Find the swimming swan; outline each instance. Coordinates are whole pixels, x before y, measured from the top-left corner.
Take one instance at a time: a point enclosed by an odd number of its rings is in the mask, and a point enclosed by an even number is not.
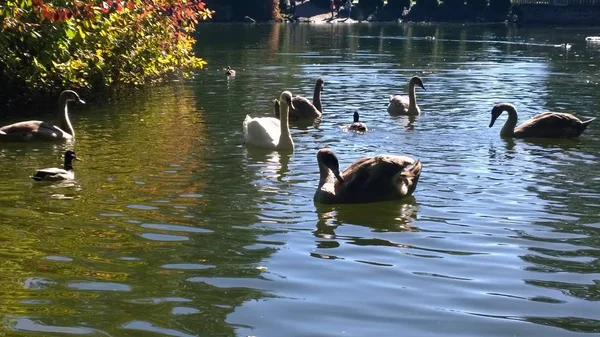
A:
[[[494,106],[491,112],[491,120],[489,127],[493,126],[495,121],[504,111],[508,111],[508,118],[500,132],[500,137],[529,138],[527,137],[546,138],[579,137],[586,128],[595,118],[590,119],[582,122],[580,119],[569,113],[547,112],[542,113],[535,116],[516,127],[518,118],[516,109],[512,104],[506,103],[499,103]]]
[[[402,115],[416,115],[420,114],[420,109],[418,106],[416,101],[415,86],[418,85],[425,90],[422,80],[417,76],[413,76],[409,82],[409,92],[408,96],[402,95],[390,95],[388,108],[387,109],[388,113],[393,116]]]
[[[64,159],[64,164],[63,168],[47,168],[36,171],[32,178],[37,181],[41,181],[45,180],[48,181],[71,180],[75,178],[72,163],[73,160],[81,161],[76,155],[74,151],[70,150],[65,152]]]
[[[323,78],[318,78],[315,84],[312,103],[306,98],[298,95],[293,97],[292,101],[294,108],[290,109],[289,117],[291,120],[310,119],[315,119],[321,117],[323,111],[321,97],[321,93],[324,87],[324,82]],[[279,102],[276,98],[274,101],[274,109],[276,117],[279,118]]]
[[[68,140],[74,139],[75,133],[68,116],[68,103],[72,101],[82,104],[86,103],[78,97],[77,93],[71,90],[65,90],[60,94],[59,101],[60,110],[58,116],[58,126],[53,125],[52,123],[32,120],[20,122],[0,127],[0,141],[18,141],[41,140],[45,141]]]
[[[416,188],[421,172],[422,165],[420,161],[405,156],[379,155],[375,157],[365,157],[356,161],[348,167],[340,174],[338,160],[333,151],[324,147],[317,152],[317,159],[319,167],[320,177],[318,187],[314,195],[314,202],[329,204],[352,203],[365,203],[399,199],[411,195]]]
[[[280,107],[280,119],[269,117],[262,117],[252,118],[247,115],[243,123],[243,130],[245,141],[248,145],[267,149],[280,150],[294,150],[294,145],[289,128],[289,109],[294,107],[292,100],[292,94],[288,91],[283,91],[280,97],[281,106]]]

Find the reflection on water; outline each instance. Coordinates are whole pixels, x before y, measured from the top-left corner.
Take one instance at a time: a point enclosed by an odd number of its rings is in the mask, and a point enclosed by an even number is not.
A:
[[[85,160],[75,167],[77,180],[63,184],[38,184],[29,177],[38,168],[58,165],[67,144],[0,144],[0,285],[2,289],[0,335],[37,336],[91,335],[106,336],[341,336],[393,335],[430,336],[578,336],[599,331],[597,262],[600,243],[598,159],[600,128],[593,123],[577,140],[501,140],[498,128],[488,129],[490,108],[500,100],[517,104],[522,121],[547,109],[572,112],[584,118],[599,116],[597,50],[583,40],[594,33],[586,29],[519,28],[503,25],[366,24],[362,25],[208,24],[199,27],[197,53],[210,62],[193,80],[138,91],[121,98],[112,97],[71,111],[78,138],[72,145]],[[402,201],[359,205],[315,205],[312,199],[318,181],[317,150],[327,145],[334,149],[343,168],[362,156],[384,153],[408,155],[422,160],[424,170],[414,196]],[[273,116],[272,100],[285,89],[297,94],[312,93],[315,78],[323,76],[327,84],[323,94],[324,114],[320,123],[290,127],[296,147],[293,153],[258,150],[242,145],[242,122],[245,116]],[[419,72],[428,90],[417,93],[422,115],[390,117],[386,111],[390,93],[406,92],[408,79]],[[357,109],[370,131],[364,135],[343,131]],[[221,70],[229,64],[238,71],[236,78],[226,77]],[[570,42],[569,51],[554,46]],[[56,113],[50,108],[37,118]]]

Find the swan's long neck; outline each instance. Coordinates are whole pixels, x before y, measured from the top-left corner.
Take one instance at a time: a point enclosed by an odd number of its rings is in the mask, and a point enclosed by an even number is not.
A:
[[[333,178],[333,174],[330,170],[326,165],[319,161],[319,172],[320,176],[318,188],[319,189],[327,183],[331,181]]]
[[[415,84],[414,82],[410,82],[409,85],[409,109],[415,108],[417,106],[416,101]]]
[[[508,114],[508,118],[505,123],[501,130],[500,135],[503,137],[512,137],[514,134],[514,130],[517,124],[518,119],[517,112],[515,108],[511,106],[504,106],[505,110]]]
[[[73,137],[75,136],[74,130],[71,124],[68,114],[68,100],[61,97],[59,104],[60,109],[58,117],[59,127],[64,131],[68,133]]]
[[[321,99],[321,88],[319,84],[318,83],[315,87],[313,97],[313,104],[317,109],[319,112],[323,113]]]
[[[293,141],[291,137],[289,126],[289,106],[285,100],[280,100],[280,126],[281,130],[279,142],[279,147],[293,147]]]

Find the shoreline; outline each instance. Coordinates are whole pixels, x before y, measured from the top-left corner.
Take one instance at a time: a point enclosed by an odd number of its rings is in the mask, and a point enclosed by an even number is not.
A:
[[[425,9],[413,4],[410,9],[404,8],[400,16],[397,11],[390,10],[386,7],[373,9],[372,13],[363,12],[357,1],[353,2],[351,16],[347,17],[344,7],[338,8],[333,18],[329,9],[318,6],[307,0],[303,2],[295,1],[295,7],[280,11],[278,19],[255,20],[253,17],[249,16],[236,20],[231,17],[220,17],[204,22],[235,23],[244,23],[292,22],[320,24],[327,23],[384,23],[411,22],[472,24],[477,23],[485,24],[514,23],[520,26],[535,26],[546,27],[550,26],[571,27],[600,27],[600,19],[586,19],[592,17],[600,17],[600,7],[570,6],[531,5],[521,0],[517,4],[513,4],[511,10],[506,9],[506,15],[502,14],[505,10],[499,12],[488,7],[483,10],[476,11],[466,6],[459,8],[445,8],[443,4],[427,14]]]

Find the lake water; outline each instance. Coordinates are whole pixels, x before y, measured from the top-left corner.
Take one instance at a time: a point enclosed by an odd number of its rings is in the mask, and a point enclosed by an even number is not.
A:
[[[84,162],[75,162],[76,180],[65,184],[34,183],[29,177],[37,168],[60,165],[65,144],[0,144],[0,336],[331,336],[502,337],[581,336],[600,332],[600,121],[593,122],[580,139],[539,141],[503,140],[498,136],[506,114],[488,129],[492,105],[502,101],[515,103],[522,121],[545,110],[569,111],[584,119],[600,116],[600,45],[587,44],[584,37],[598,33],[598,29],[517,28],[508,26],[391,24],[335,25],[200,25],[196,52],[210,63],[194,79],[70,108],[77,137],[74,148]],[[315,151],[324,146],[332,147],[344,168],[359,157],[383,153],[404,154],[423,160],[423,172],[414,196],[403,201],[349,206],[319,206],[311,201],[318,179]],[[310,97],[317,76],[325,78],[324,121],[318,126],[291,127],[296,146],[294,154],[250,150],[243,146],[241,126],[245,115],[272,115],[272,102],[284,89]],[[386,111],[388,94],[406,92],[408,80],[415,73],[420,74],[427,90],[416,90],[422,114],[416,118],[390,117]],[[371,130],[364,136],[343,131],[357,109]],[[57,108],[50,106],[28,117],[52,119]],[[231,64],[238,76],[228,79],[221,70]]]

